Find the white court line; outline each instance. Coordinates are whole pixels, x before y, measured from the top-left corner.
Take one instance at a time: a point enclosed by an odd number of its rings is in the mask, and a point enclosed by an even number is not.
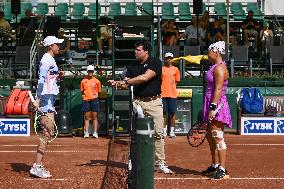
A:
[[[28,178],[23,180],[30,181],[65,181],[69,179],[51,179],[37,178]]]
[[[39,145],[15,145],[11,144],[13,145],[0,145],[0,147],[35,147]],[[58,147],[67,146],[71,146],[69,145],[48,145],[50,148],[50,146],[53,147]]]
[[[284,146],[284,144],[230,144],[228,145],[241,146]]]
[[[48,150],[44,152],[55,153],[84,153],[95,152],[94,150],[92,151],[65,151],[67,150],[63,151],[51,151]],[[0,153],[33,153],[37,152],[35,150],[29,151],[19,151],[13,150],[15,151],[11,150],[1,150]]]
[[[153,178],[156,180],[210,180],[210,178],[202,177],[198,178],[190,177],[183,177],[185,178],[177,177],[168,177],[164,178],[160,177]],[[247,177],[242,178],[240,177],[236,177],[234,178],[228,178],[231,180],[284,180],[284,178],[282,177],[270,177],[272,178],[266,177],[253,178]]]

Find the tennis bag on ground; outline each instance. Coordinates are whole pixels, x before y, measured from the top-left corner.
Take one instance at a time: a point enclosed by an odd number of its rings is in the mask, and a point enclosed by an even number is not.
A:
[[[13,89],[10,95],[6,104],[5,110],[5,114],[8,115],[25,115],[29,114],[29,108],[30,98],[28,94],[28,90],[18,89]]]
[[[258,88],[243,88],[241,91],[240,105],[242,110],[242,113],[249,114],[253,114],[262,113],[263,111],[263,97]]]

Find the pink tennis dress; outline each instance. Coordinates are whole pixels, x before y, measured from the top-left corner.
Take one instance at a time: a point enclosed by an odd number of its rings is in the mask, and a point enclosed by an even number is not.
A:
[[[215,87],[214,74],[214,69],[217,65],[221,64],[225,64],[223,61],[219,63],[211,65],[210,69],[207,72],[205,77],[206,81],[206,88],[204,100],[203,111],[203,118],[204,120],[208,119],[208,115],[210,104],[212,101],[214,94]],[[222,94],[217,104],[217,108],[221,101],[224,105],[223,106],[216,116],[215,119],[216,120],[224,123],[227,127],[232,128],[232,121],[231,117],[230,110],[226,97],[227,86],[228,84],[228,80],[225,80],[223,86],[222,90]]]

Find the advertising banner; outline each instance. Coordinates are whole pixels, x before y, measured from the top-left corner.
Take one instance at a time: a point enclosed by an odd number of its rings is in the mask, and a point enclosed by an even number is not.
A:
[[[244,135],[284,135],[284,117],[242,117],[241,120],[241,134]]]
[[[4,119],[0,119],[0,136],[30,136],[30,119],[16,119],[2,118]]]

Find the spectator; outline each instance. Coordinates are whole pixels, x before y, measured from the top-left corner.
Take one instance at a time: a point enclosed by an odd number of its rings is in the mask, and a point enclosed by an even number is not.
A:
[[[169,20],[162,25],[163,40],[163,44],[165,45],[172,46],[176,46],[177,44],[178,39],[180,38],[179,33],[179,31],[176,25],[175,26],[175,21],[173,20]]]
[[[107,54],[110,55],[112,54],[112,29],[110,25],[108,25],[110,22],[108,18],[106,17],[101,17],[100,19],[100,23],[101,27],[100,28],[100,32],[97,40],[98,44],[99,51],[100,55],[104,55],[103,46],[104,43],[108,43],[108,47],[109,49]]]
[[[248,44],[248,40],[249,36],[253,36],[255,40],[255,46],[257,46],[258,42],[258,31],[260,27],[258,22],[254,19],[253,20],[253,15],[254,15],[253,11],[249,11],[248,14],[247,18],[243,21],[242,26],[244,43],[247,45]]]
[[[4,19],[4,13],[2,9],[0,9],[0,37],[3,37],[4,44],[5,42],[6,44],[10,37],[13,41],[16,39],[15,35],[12,35],[12,28],[9,23],[9,22]]]
[[[97,127],[98,129],[98,124],[97,115],[99,111],[100,107],[98,96],[101,91],[101,84],[99,80],[93,76],[94,72],[94,66],[90,65],[87,68],[87,73],[88,73],[87,77],[82,80],[81,82],[80,89],[81,89],[83,102],[82,109],[84,113],[84,138],[88,138],[89,136],[89,124],[90,120],[93,120],[93,136],[94,138],[98,138]]]
[[[187,27],[184,33],[182,34],[182,38],[184,38],[186,39],[185,44],[188,45],[196,45],[203,44],[205,39],[205,31],[200,27],[199,26],[197,30],[197,19],[194,17],[192,20],[192,25],[188,26]]]
[[[69,38],[63,35],[65,34],[64,28],[60,28],[58,32],[58,38],[60,39],[64,39],[63,43],[61,43],[60,48],[59,54],[56,58],[58,61],[58,59],[67,58],[66,62],[71,66],[69,67],[73,67],[72,62],[72,54],[70,50],[71,43],[70,42]]]
[[[221,27],[220,28],[219,21],[217,20],[213,22],[213,26],[209,29],[208,34],[208,36],[209,44],[219,41],[224,41],[224,32]]]
[[[263,28],[260,32],[260,37],[261,43],[262,53],[264,54],[268,43],[272,45],[273,41],[273,31],[269,29],[269,24],[268,22],[264,22],[263,24]]]
[[[27,9],[25,13],[26,17],[22,18],[21,17],[20,23],[17,29],[17,34],[19,35],[20,39],[20,43],[25,45],[32,44],[33,41],[35,36],[35,28],[37,23],[37,19],[41,18],[40,17],[36,17],[35,14],[32,13],[30,9]]]
[[[167,135],[167,126],[166,128],[167,123],[169,123],[171,128],[170,133],[170,137],[176,137],[175,132],[174,134],[175,120],[175,114],[177,107],[177,89],[176,91],[177,84],[180,80],[180,73],[177,67],[173,66],[172,65],[173,54],[169,52],[165,54],[164,66],[162,68],[162,78],[161,93],[163,105],[164,119],[164,132],[166,137]],[[169,121],[167,121],[167,115],[169,119]]]

